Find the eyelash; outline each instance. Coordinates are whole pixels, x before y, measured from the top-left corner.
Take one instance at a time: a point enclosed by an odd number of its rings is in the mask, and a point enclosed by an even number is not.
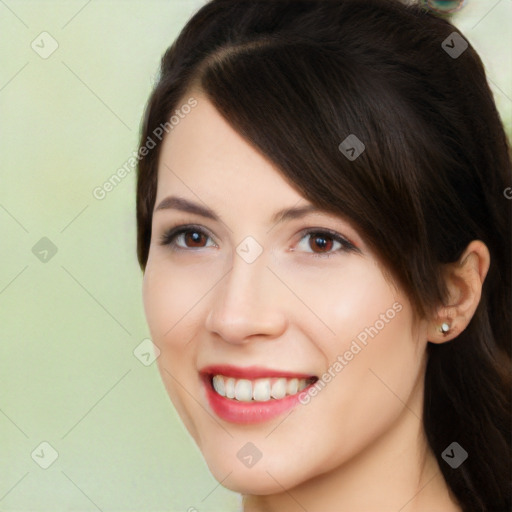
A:
[[[359,251],[355,245],[335,231],[325,228],[308,228],[301,231],[299,242],[305,237],[309,235],[311,236],[315,235],[321,237],[323,235],[342,245],[339,249],[325,253],[308,252],[311,256],[319,258],[328,258],[341,252]],[[182,234],[190,232],[198,233],[205,236],[210,239],[214,239],[203,228],[193,225],[179,225],[166,231],[160,238],[160,245],[165,246],[170,246],[172,250],[188,250],[201,249],[205,247],[191,248],[185,248],[177,246],[176,242],[176,238]]]

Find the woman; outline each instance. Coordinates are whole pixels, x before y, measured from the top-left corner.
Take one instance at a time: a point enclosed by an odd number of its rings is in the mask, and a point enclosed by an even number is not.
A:
[[[502,193],[511,185],[510,157],[506,139],[478,54],[450,23],[415,5],[405,5],[396,0],[279,1],[213,0],[194,15],[162,59],[161,74],[147,106],[140,143],[146,156],[139,163],[137,193],[138,257],[144,273],[144,306],[153,341],[160,351],[159,370],[172,401],[219,483],[244,495],[245,511],[503,511],[511,508],[510,471],[510,304],[511,204]]]

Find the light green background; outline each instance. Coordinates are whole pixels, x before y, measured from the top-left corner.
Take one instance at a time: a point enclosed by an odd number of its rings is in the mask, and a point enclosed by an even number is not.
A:
[[[198,451],[181,424],[163,388],[155,364],[145,367],[132,352],[149,335],[143,314],[140,271],[135,256],[135,175],[133,171],[101,201],[92,195],[136,150],[140,120],[162,52],[169,46],[191,14],[204,3],[199,0],[133,1],[30,1],[0,0],[0,167],[0,511],[103,510],[148,511],[236,511],[239,497],[221,487],[210,475]],[[482,55],[496,99],[510,134],[512,99],[511,34],[512,0],[471,0],[454,21]],[[30,455],[45,440],[58,452],[58,459],[47,469],[40,468]],[[39,35],[46,30],[58,42],[58,49],[44,60],[30,47],[33,41],[49,49],[50,39],[41,44]],[[58,253],[42,263],[31,250],[42,237],[50,238]]]

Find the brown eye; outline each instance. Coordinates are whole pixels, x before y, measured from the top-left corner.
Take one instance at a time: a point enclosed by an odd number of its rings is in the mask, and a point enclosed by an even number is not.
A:
[[[205,248],[211,246],[216,246],[211,237],[201,229],[193,226],[177,226],[163,234],[161,238],[161,245],[167,245],[176,250],[195,249]]]
[[[329,252],[332,248],[334,244],[333,238],[328,235],[323,234],[319,233],[320,234],[314,234],[310,237],[309,241],[309,245],[314,252]],[[314,249],[320,249],[317,251]]]
[[[328,257],[344,253],[358,250],[354,244],[337,232],[325,229],[317,229],[314,228],[302,231],[300,240],[296,247],[301,252],[308,253],[314,257]]]
[[[192,231],[190,230],[183,233],[184,237],[185,245],[188,247],[204,247],[203,242],[205,242],[208,237],[202,233],[197,231]]]

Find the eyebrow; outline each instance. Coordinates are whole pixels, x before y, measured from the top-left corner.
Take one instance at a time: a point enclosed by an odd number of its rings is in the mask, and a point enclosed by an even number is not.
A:
[[[171,209],[182,211],[194,214],[216,221],[220,221],[220,217],[211,209],[206,206],[193,202],[181,197],[174,196],[170,196],[163,199],[155,209],[154,212]],[[319,213],[324,211],[310,203],[306,206],[286,208],[275,213],[270,219],[269,224],[277,224],[289,220],[300,218],[310,213]]]

